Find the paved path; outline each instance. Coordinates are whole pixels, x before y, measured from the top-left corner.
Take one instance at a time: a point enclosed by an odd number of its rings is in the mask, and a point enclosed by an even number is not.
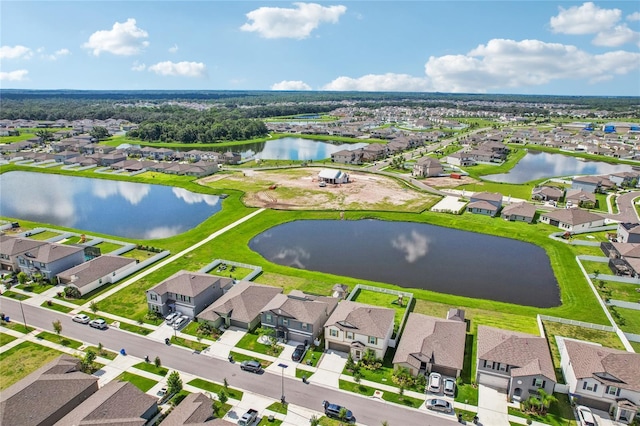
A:
[[[619,195],[616,199],[616,203],[618,207],[618,214],[606,214],[605,217],[624,223],[640,223],[640,218],[639,218],[635,208],[634,200],[640,196],[640,191],[632,191]]]

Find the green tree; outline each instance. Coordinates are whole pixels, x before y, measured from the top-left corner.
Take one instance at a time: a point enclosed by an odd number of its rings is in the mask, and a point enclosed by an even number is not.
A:
[[[89,308],[94,314],[99,310],[97,303],[95,301],[91,301]]]
[[[338,415],[339,417],[342,421],[346,420],[347,414],[347,410],[345,407],[341,407],[341,408]]]
[[[222,404],[224,404],[229,400],[227,392],[223,389],[222,389],[217,393],[218,401]]]
[[[17,274],[17,278],[18,282],[20,285],[24,285],[28,280],[28,275],[24,272],[22,271]]]
[[[105,139],[107,139],[110,135],[109,131],[104,127],[100,126],[94,126],[90,132],[90,135],[99,141]]]
[[[318,417],[316,415],[312,415],[310,419],[310,426],[318,426],[320,425],[320,421]]]
[[[92,350],[88,350],[85,354],[85,355],[81,363],[81,367],[83,372],[87,373],[91,371],[93,366],[93,362],[95,361],[96,357],[96,353]]]
[[[49,130],[45,129],[39,129],[41,130],[37,130],[34,134],[40,139],[41,143],[45,143],[50,141],[54,139],[53,133]]]
[[[557,402],[557,398],[552,394],[548,393],[542,389],[538,389],[538,398],[540,402],[540,406],[542,414],[543,413],[545,413],[548,408],[549,408],[551,404]]]
[[[161,358],[160,360],[159,356],[156,356],[154,360],[154,365],[155,363],[156,368],[160,368],[161,366]]]
[[[56,333],[59,336],[61,334],[62,330],[62,325],[60,320],[56,320],[52,322],[53,328]]]
[[[181,391],[183,387],[183,383],[178,372],[174,370],[169,375],[167,379],[167,392],[169,395],[177,393]]]

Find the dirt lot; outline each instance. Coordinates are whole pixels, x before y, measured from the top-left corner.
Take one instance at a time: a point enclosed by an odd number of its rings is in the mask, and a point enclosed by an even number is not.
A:
[[[263,171],[245,171],[244,173],[220,174],[202,179],[198,182],[216,188],[232,188],[246,191],[244,201],[247,206],[286,209],[325,210],[329,209],[372,210],[377,209],[397,211],[421,211],[435,203],[435,198],[431,195],[409,189],[392,179],[382,176],[367,173],[349,172],[350,183],[320,187],[317,178],[320,168],[296,168],[294,169]]]
[[[470,184],[478,182],[477,180],[472,178],[468,176],[461,176],[460,180],[447,177],[443,177],[427,178],[422,181],[426,185],[436,188],[454,188],[461,185]]]

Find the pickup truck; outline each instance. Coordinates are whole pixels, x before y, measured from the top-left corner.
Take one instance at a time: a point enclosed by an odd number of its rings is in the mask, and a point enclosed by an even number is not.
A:
[[[258,415],[258,411],[254,409],[249,409],[238,421],[238,425],[241,426],[250,426],[257,419]]]

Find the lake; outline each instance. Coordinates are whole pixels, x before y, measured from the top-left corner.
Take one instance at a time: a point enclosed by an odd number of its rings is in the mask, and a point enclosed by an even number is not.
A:
[[[335,220],[300,220],[276,226],[251,239],[249,246],[269,261],[286,266],[396,285],[407,288],[420,288],[437,292],[539,307],[551,307],[560,305],[559,288],[545,251],[536,245],[515,240],[426,224],[406,222],[389,222],[378,220],[341,221]]]
[[[221,209],[220,197],[190,192],[181,188],[102,179],[96,179],[31,172],[11,172],[0,175],[0,212],[2,216],[79,229],[84,231],[101,233],[135,239],[156,239],[168,237],[182,233],[196,226]]]
[[[576,157],[559,154],[529,150],[527,154],[507,173],[495,174],[483,176],[482,178],[490,181],[519,184],[543,178],[548,178],[564,176],[583,175],[599,175],[619,172],[632,171],[631,165],[613,164],[600,161],[584,161]]]

